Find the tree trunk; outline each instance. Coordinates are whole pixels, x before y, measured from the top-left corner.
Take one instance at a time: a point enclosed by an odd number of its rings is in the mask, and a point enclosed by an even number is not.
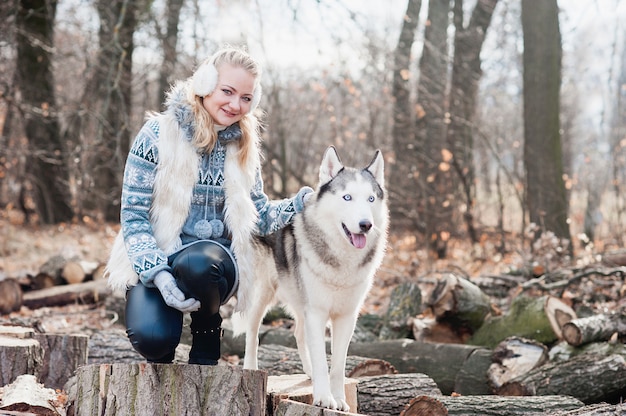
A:
[[[527,200],[531,223],[537,224],[543,232],[550,231],[560,238],[571,240],[568,223],[568,205],[563,176],[563,164],[559,114],[560,110],[561,58],[562,53],[557,0],[546,0],[538,2],[531,0],[522,0],[522,20],[524,43],[523,61],[524,67],[523,79],[524,113],[524,164],[526,172]]]
[[[583,406],[583,403],[571,397],[559,395],[517,398],[513,397],[481,396],[430,397],[424,396],[416,397],[409,405],[403,416],[422,415],[442,416],[446,415],[483,416],[498,416],[505,415],[509,416],[524,415],[551,414],[561,410],[577,409]],[[418,407],[422,413],[411,412],[414,407]],[[444,413],[441,404],[445,410]]]
[[[529,395],[542,396],[554,394],[568,395],[576,398],[587,404],[605,401],[610,402],[621,396],[626,386],[626,362],[622,355],[601,356],[594,354],[582,354],[574,357],[566,361],[550,363],[535,369],[521,376],[506,383],[495,391],[500,395],[525,396]]]
[[[393,117],[392,135],[395,160],[391,165],[390,173],[391,177],[389,189],[391,214],[394,219],[409,219],[414,228],[418,226],[418,218],[414,199],[407,197],[406,189],[414,189],[417,171],[415,148],[415,135],[412,128],[413,116],[414,112],[410,103],[411,51],[413,45],[421,7],[421,0],[409,0],[407,6],[402,25],[398,43],[394,52],[394,66],[392,92],[393,98]]]
[[[416,140],[416,156],[418,161],[415,173],[418,177],[417,200],[418,214],[425,227],[425,236],[430,247],[438,258],[445,258],[447,254],[447,244],[454,230],[452,214],[453,190],[449,160],[450,151],[445,144],[446,114],[446,91],[448,83],[448,31],[450,6],[448,1],[430,1],[428,9],[428,24],[425,30],[423,50],[419,65],[420,75],[418,88],[417,119],[415,128]]]
[[[175,71],[174,71],[177,60],[178,27],[180,18],[180,14],[183,4],[183,0],[168,0],[166,8],[166,26],[165,35],[161,34],[161,42],[163,53],[163,59],[159,75],[159,100],[158,104],[159,108],[165,102],[166,94],[170,88],[171,78]]]
[[[233,415],[240,414],[265,416],[266,406],[266,392],[267,374],[262,371],[243,370],[239,367],[162,364],[142,364],[112,364],[90,365],[79,368],[77,372],[77,389],[75,398],[71,398],[76,416],[114,416],[134,415],[140,410],[141,414],[158,415]]]
[[[51,59],[51,52],[53,48],[53,37],[57,0],[23,0],[19,2],[16,21],[17,31],[17,62],[14,82],[21,96],[20,108],[25,117],[24,124],[29,150],[26,155],[25,168],[26,176],[22,185],[23,199],[22,203],[28,204],[27,198],[31,198],[39,221],[48,224],[70,221],[73,217],[69,187],[69,175],[65,158],[67,153],[60,134]]]
[[[47,387],[55,389],[62,389],[67,382],[74,374],[77,368],[87,364],[88,352],[88,344],[89,336],[76,334],[67,335],[61,334],[36,334],[35,338],[42,347],[44,352],[42,366],[38,379]]]
[[[447,139],[448,147],[452,154],[451,164],[456,174],[456,180],[463,195],[464,212],[464,217],[470,239],[473,243],[477,243],[479,237],[474,225],[472,209],[475,205],[475,179],[473,161],[473,134],[478,86],[482,73],[480,55],[485,37],[495,8],[499,0],[478,0],[474,9],[467,28],[463,25],[464,17],[463,0],[455,0],[454,7],[455,36],[454,41],[454,55],[449,102],[450,119],[447,131]],[[461,207],[455,207],[459,212]]]
[[[382,320],[383,324],[379,334],[380,339],[391,339],[408,338],[413,331],[407,323],[409,319],[419,314],[422,310],[422,296],[420,288],[416,283],[411,282],[407,282],[399,285],[392,291],[388,308]]]

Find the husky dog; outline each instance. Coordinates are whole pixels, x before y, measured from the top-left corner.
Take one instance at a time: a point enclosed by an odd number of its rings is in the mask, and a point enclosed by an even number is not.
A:
[[[305,210],[297,215],[293,224],[274,234],[256,241],[255,280],[241,287],[248,300],[241,316],[246,333],[245,369],[257,369],[258,335],[261,322],[268,307],[276,300],[285,305],[295,318],[295,337],[305,373],[312,379],[314,405],[346,411],[350,409],[345,399],[344,382],[346,356],[359,311],[370,288],[376,271],[382,262],[387,240],[388,210],[384,185],[384,164],[381,152],[377,151],[371,163],[362,170],[343,166],[335,148],[331,146],[326,150],[320,167],[318,189],[307,202]],[[331,324],[332,354],[329,376],[325,344],[325,331],[328,320]]]

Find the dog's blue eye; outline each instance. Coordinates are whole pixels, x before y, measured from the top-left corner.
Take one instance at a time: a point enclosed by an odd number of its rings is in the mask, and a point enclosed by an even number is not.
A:
[[[368,199],[369,202],[373,202],[375,201],[375,197],[374,196],[370,196]]]
[[[346,201],[350,201],[352,199],[351,195],[347,194],[343,196],[343,199]]]

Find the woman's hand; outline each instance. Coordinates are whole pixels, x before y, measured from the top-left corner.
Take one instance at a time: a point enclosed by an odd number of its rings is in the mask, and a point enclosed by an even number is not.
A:
[[[154,281],[155,286],[159,289],[164,300],[167,305],[180,311],[185,313],[199,310],[201,305],[199,301],[193,298],[186,299],[184,294],[178,287],[172,274],[167,271],[161,271],[155,276]]]

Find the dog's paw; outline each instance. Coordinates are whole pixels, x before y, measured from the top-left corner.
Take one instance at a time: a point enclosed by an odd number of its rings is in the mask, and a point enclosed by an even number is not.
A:
[[[343,399],[339,399],[341,400],[336,400],[337,406],[335,409],[340,411],[349,412],[350,410],[350,408],[346,401]]]
[[[330,409],[337,410],[338,409],[336,400],[332,397],[333,396],[329,394],[321,397],[314,398],[313,404],[316,406],[322,407]]]

